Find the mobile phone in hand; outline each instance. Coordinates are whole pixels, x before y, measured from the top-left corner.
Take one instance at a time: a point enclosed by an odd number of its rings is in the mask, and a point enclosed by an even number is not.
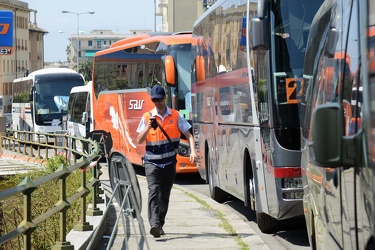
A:
[[[155,131],[158,125],[155,117],[150,117],[152,129],[153,128]]]

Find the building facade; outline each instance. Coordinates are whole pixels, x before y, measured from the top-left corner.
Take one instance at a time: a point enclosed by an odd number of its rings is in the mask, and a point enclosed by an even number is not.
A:
[[[156,16],[162,16],[162,24],[157,27],[157,31],[162,32],[178,32],[191,31],[193,27],[194,22],[205,12],[204,5],[205,0],[204,1],[200,0],[159,0],[158,6],[156,10]]]
[[[43,68],[44,62],[44,35],[48,32],[38,27],[36,20],[36,10],[29,9],[28,3],[16,0],[0,0],[0,10],[11,10],[13,13],[13,46],[11,54],[0,54],[0,113],[11,113],[11,107],[12,83],[14,79],[21,77],[27,72],[31,72]],[[31,22],[32,16],[33,18],[33,22]]]
[[[131,30],[129,34],[119,34],[111,30],[93,30],[88,34],[81,33],[79,34],[71,34],[70,40],[70,44],[69,49],[67,53],[68,61],[71,69],[76,69],[77,61],[77,51],[78,53],[78,58],[79,62],[86,60],[92,60],[96,52],[110,47],[114,42],[142,33],[148,32],[152,32],[152,30]],[[77,48],[77,38],[78,40],[78,51]]]

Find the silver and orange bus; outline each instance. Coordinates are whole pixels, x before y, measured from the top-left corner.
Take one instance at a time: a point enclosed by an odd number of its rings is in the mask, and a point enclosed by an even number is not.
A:
[[[303,215],[302,202],[303,194],[300,161],[300,127],[299,114],[301,85],[303,73],[305,49],[312,19],[323,1],[288,0],[272,1],[266,0],[246,1],[222,0],[217,2],[194,24],[193,33],[194,44],[192,52],[193,61],[192,88],[193,114],[193,127],[198,157],[198,169],[201,177],[208,182],[211,196],[215,200],[221,202],[226,200],[229,195],[240,199],[256,213],[258,226],[264,233],[278,229],[278,221]]]
[[[311,249],[375,249],[375,85],[375,2],[366,0],[334,0],[325,2],[317,13],[311,26],[305,61],[301,108],[301,145],[302,153],[301,162],[303,173],[304,196],[303,201],[306,223]]]

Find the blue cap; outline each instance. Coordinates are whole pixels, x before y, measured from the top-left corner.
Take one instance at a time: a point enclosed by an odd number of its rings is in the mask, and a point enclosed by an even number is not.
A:
[[[151,90],[151,99],[159,99],[164,97],[165,96],[165,92],[163,88],[164,87],[158,86],[160,85],[155,85]]]

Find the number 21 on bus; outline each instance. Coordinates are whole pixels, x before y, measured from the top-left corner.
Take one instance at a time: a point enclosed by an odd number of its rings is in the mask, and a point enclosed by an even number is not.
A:
[[[301,102],[302,91],[303,85],[303,78],[287,78],[286,81],[286,87],[287,103],[290,104],[296,104]]]

